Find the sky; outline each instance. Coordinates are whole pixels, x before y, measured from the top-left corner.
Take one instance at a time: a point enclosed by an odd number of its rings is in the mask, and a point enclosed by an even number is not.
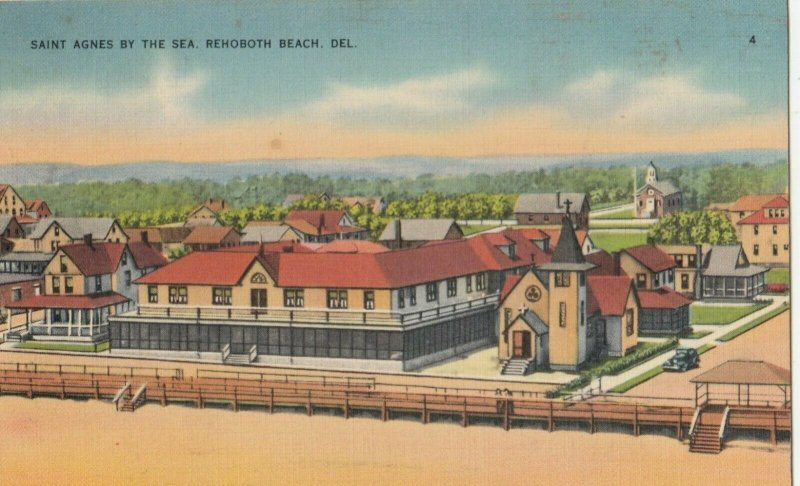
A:
[[[123,2],[0,3],[0,163],[35,162],[71,162],[93,164],[140,161],[224,161],[254,159],[365,158],[410,155],[456,157],[612,153],[692,152],[787,147],[787,22],[785,1],[734,2],[700,1],[423,1],[393,2],[340,0],[287,2]],[[270,39],[270,49],[209,49],[208,39]],[[280,39],[319,39],[320,48],[279,48]],[[75,40],[109,40],[112,49],[74,49]],[[65,40],[64,49],[32,49],[32,42]],[[166,49],[144,49],[142,39],[164,39]],[[172,39],[192,39],[196,48],[171,49]],[[332,49],[330,40],[345,38],[355,47]],[[121,49],[122,39],[135,41],[133,48]]]

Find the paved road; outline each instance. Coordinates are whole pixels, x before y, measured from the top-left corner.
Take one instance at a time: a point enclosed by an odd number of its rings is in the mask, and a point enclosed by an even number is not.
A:
[[[771,304],[755,312],[741,318],[729,324],[722,326],[714,326],[715,330],[710,334],[700,339],[680,340],[680,346],[685,347],[691,347],[696,349],[708,343],[715,343],[718,338],[739,327],[774,310],[789,300],[789,296],[774,296]],[[672,355],[674,351],[670,350],[646,361],[616,376],[604,376],[602,379],[602,391],[608,391],[614,387],[642,374],[660,365]],[[596,390],[597,385],[596,381],[590,385],[575,393],[582,394],[590,394],[593,387]],[[725,344],[717,343],[718,347]]]

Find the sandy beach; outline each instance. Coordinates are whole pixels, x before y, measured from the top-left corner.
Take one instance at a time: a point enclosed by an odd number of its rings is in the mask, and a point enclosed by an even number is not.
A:
[[[148,404],[133,413],[117,412],[110,403],[0,396],[0,454],[3,464],[3,482],[18,484],[480,484],[694,484],[702,480],[706,484],[790,484],[789,447],[785,443],[775,449],[758,442],[731,442],[720,455],[689,454],[687,445],[668,437],[648,435],[636,437],[622,434],[514,429],[508,432],[496,427],[472,426],[467,428],[441,423],[422,424],[405,420],[381,421],[372,419],[277,413],[204,409]]]

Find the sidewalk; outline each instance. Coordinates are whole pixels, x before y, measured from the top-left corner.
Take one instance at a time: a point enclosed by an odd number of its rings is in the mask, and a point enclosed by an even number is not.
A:
[[[754,320],[774,310],[789,300],[789,296],[774,296],[771,304],[755,312],[745,316],[729,324],[722,326],[714,326],[714,332],[700,339],[681,339],[679,346],[686,347],[699,348],[708,343],[712,343],[729,332]],[[603,392],[609,390],[660,365],[673,354],[675,350],[671,350],[646,361],[616,376],[612,375],[603,376],[602,381]],[[596,383],[595,379],[592,384],[574,393],[578,394],[589,393]],[[716,342],[718,346],[723,344]]]

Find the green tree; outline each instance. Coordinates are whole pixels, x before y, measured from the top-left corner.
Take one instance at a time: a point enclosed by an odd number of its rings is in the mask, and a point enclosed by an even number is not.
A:
[[[662,244],[733,244],[737,242],[735,231],[729,220],[719,212],[713,211],[684,211],[672,213],[663,217],[648,230],[647,239],[649,243]]]

